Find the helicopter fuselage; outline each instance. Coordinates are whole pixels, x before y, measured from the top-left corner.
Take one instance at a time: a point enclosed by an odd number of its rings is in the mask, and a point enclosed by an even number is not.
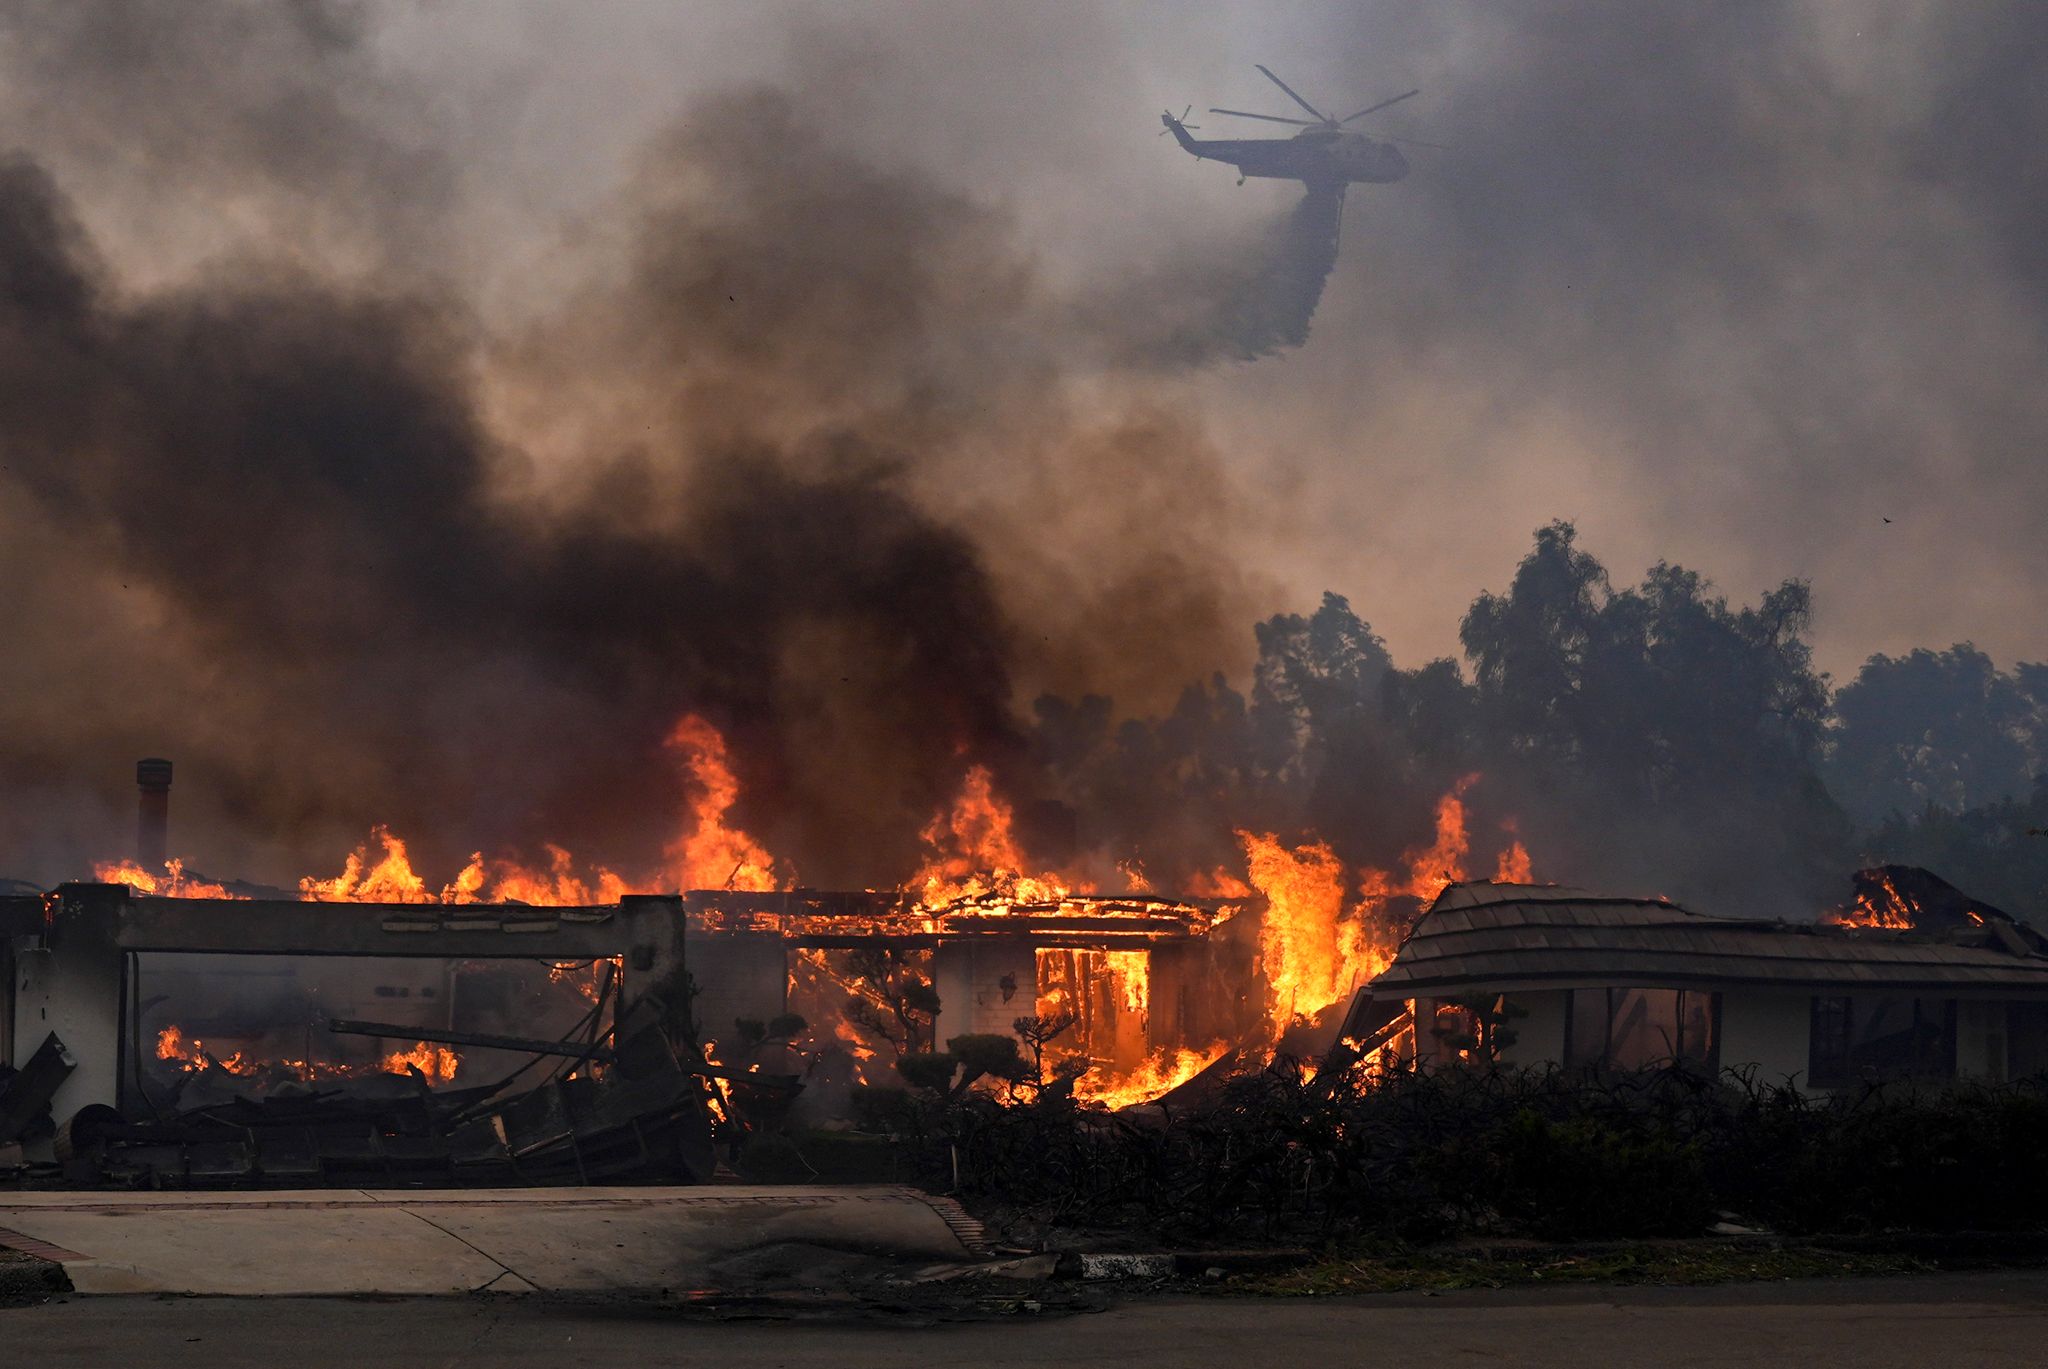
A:
[[[1161,118],[1183,149],[1200,159],[1214,160],[1235,166],[1243,177],[1299,180],[1310,186],[1332,188],[1350,183],[1390,183],[1407,176],[1410,164],[1396,146],[1353,131],[1314,126],[1288,138],[1231,140],[1193,138],[1180,120],[1168,114]]]

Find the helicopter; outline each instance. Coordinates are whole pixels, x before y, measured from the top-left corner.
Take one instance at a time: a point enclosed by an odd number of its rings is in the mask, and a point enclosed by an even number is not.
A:
[[[1340,195],[1349,183],[1390,183],[1404,178],[1411,166],[1393,141],[1380,141],[1345,126],[1417,94],[1417,89],[1378,102],[1338,120],[1320,112],[1263,64],[1255,67],[1314,119],[1310,120],[1211,107],[1210,113],[1299,126],[1302,131],[1286,139],[1196,139],[1190,135],[1186,109],[1178,119],[1168,111],[1162,113],[1163,132],[1171,132],[1181,147],[1197,158],[1234,164],[1240,172],[1239,184],[1252,177],[1299,180],[1312,192]]]

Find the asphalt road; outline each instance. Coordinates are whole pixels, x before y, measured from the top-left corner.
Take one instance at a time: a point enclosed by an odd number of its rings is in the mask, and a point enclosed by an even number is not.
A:
[[[454,1366],[701,1365],[727,1369],[996,1368],[1015,1365],[1254,1369],[1266,1366],[1409,1365],[1711,1366],[1760,1364],[1901,1366],[2041,1363],[2048,1355],[2048,1271],[1681,1289],[1573,1289],[1286,1301],[1233,1298],[1131,1302],[1101,1313],[1053,1317],[1022,1314],[964,1323],[721,1321],[643,1306],[566,1303],[535,1298],[341,1299],[82,1298],[0,1311],[0,1360],[37,1369],[109,1366],[334,1366]]]

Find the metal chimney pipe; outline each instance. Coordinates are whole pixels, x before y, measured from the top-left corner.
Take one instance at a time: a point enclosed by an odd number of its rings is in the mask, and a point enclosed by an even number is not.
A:
[[[160,758],[145,758],[137,762],[136,775],[139,791],[137,861],[145,870],[154,873],[162,871],[168,856],[168,803],[172,777],[172,761]]]

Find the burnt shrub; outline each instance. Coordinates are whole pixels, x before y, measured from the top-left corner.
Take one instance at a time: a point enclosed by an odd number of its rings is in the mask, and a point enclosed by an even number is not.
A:
[[[1525,1108],[1514,1115],[1498,1135],[1497,1209],[1509,1225],[1549,1239],[1693,1234],[1712,1221],[1714,1209],[1698,1138],[1682,1139],[1661,1127],[1616,1125],[1611,1118],[1583,1115],[1555,1121]]]
[[[1459,1234],[1514,1234],[1561,1240],[1697,1234],[1726,1210],[1790,1233],[2048,1228],[2048,1090],[2040,1080],[2007,1085],[1874,1086],[1819,1099],[1733,1071],[1716,1078],[1681,1069],[1618,1075],[1492,1068],[1316,1077],[1284,1060],[1232,1080],[1202,1106],[1102,1113],[1057,1096],[1010,1104],[985,1096],[899,1100],[917,1115],[895,1119],[908,1165],[928,1180],[989,1205],[1055,1222],[1142,1228],[1164,1235],[1243,1238],[1388,1236],[1416,1242]]]

